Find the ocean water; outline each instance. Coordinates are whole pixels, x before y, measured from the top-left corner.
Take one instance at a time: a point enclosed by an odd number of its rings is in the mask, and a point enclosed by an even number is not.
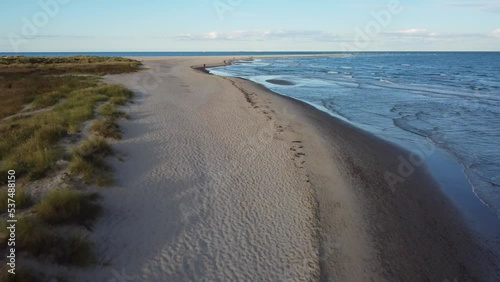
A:
[[[420,156],[433,161],[429,166],[436,178],[446,184],[444,189],[453,194],[465,181],[468,189],[495,213],[500,216],[500,53],[354,53],[331,57],[266,58],[238,61],[228,66],[210,68],[211,72],[218,75],[240,77],[257,82],[278,93],[307,102],[324,111],[343,119],[360,128],[413,151],[420,152]],[[440,149],[425,156],[425,150],[418,150],[425,141]],[[294,85],[280,85],[269,83],[273,79],[286,80]],[[468,204],[463,204],[467,208],[473,208]]]

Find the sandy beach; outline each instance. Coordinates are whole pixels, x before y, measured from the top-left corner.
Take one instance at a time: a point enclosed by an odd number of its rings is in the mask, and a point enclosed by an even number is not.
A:
[[[420,168],[400,186],[391,189],[384,179],[384,172],[398,166],[397,156],[408,154],[404,150],[354,128],[306,104],[274,93],[257,84],[240,79],[219,77],[195,70],[192,66],[219,64],[228,57],[141,57],[147,70],[131,74],[107,76],[107,82],[122,84],[137,93],[134,102],[125,109],[131,119],[121,122],[124,139],[113,143],[119,157],[110,160],[117,180],[116,186],[101,190],[104,215],[96,224],[91,237],[100,261],[96,268],[70,271],[77,281],[452,281],[500,281],[498,242],[486,242],[466,228],[457,210],[443,194],[424,168]]]

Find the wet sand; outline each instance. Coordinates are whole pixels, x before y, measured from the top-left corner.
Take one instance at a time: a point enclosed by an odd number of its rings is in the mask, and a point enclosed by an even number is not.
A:
[[[237,78],[223,78],[192,70],[192,65],[215,64],[228,58],[206,57],[139,58],[150,69],[142,72],[108,77],[108,81],[123,84],[136,92],[135,103],[128,107],[129,120],[122,123],[125,138],[113,145],[122,157],[112,162],[118,181],[117,186],[102,191],[105,215],[96,225],[91,238],[96,244],[101,264],[94,268],[74,272],[78,281],[108,281],[123,273],[139,281],[386,281],[468,281],[472,280],[499,281],[498,255],[466,228],[456,209],[442,193],[424,168],[420,168],[400,186],[389,187],[383,173],[398,166],[398,156],[408,154],[404,150],[354,128],[306,104],[274,93],[257,84]]]
[[[286,80],[274,79],[265,80],[267,81],[267,82],[278,85],[294,85],[294,83]]]

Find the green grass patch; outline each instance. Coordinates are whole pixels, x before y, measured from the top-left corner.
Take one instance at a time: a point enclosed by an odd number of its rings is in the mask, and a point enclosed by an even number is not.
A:
[[[129,99],[131,98],[121,97],[113,97],[108,101],[112,104],[122,106],[129,102]]]
[[[104,138],[119,138],[121,134],[116,122],[117,118],[126,117],[125,113],[116,108],[128,102],[134,93],[121,86],[102,84],[98,75],[131,72],[137,71],[141,64],[133,59],[79,56],[73,57],[16,57],[0,57],[0,137],[0,175],[6,175],[8,170],[15,170],[17,179],[35,180],[46,177],[54,168],[58,160],[70,158],[69,171],[82,175],[85,182],[105,185],[112,182],[110,169],[105,162],[105,158],[114,152]],[[44,194],[39,202],[35,204],[29,195],[22,189],[18,189],[15,198],[17,209],[31,208],[19,215],[16,227],[16,247],[19,253],[27,253],[41,260],[52,263],[88,266],[95,262],[92,245],[85,236],[75,236],[60,235],[61,230],[54,225],[76,224],[88,227],[101,214],[101,207],[97,202],[98,194],[89,194],[70,189],[55,189]],[[78,137],[84,122],[93,119],[98,112],[102,117],[91,124],[90,131],[98,137],[83,140],[79,145],[69,152],[61,146],[61,140],[66,137]],[[0,276],[0,281],[34,281],[43,280],[41,276],[26,272],[20,268],[15,276]],[[8,238],[5,219],[0,224],[0,245],[5,248]],[[7,190],[0,189],[0,205],[1,213],[7,210]],[[0,179],[0,185],[5,184],[6,179]]]
[[[0,160],[3,161],[0,166],[0,175],[11,169],[16,170],[18,177],[27,176],[32,180],[43,178],[54,166],[57,160],[61,158],[66,153],[56,146],[59,140],[65,136],[76,133],[82,128],[82,123],[94,117],[94,110],[98,103],[105,102],[112,98],[126,98],[131,96],[130,91],[118,85],[96,85],[95,86],[73,91],[66,95],[64,101],[56,105],[51,111],[39,113],[32,116],[4,122],[0,128],[0,133],[3,137],[0,141]],[[116,109],[114,104],[107,103],[99,108],[98,112],[110,117],[124,117],[124,113]]]
[[[67,76],[61,77],[49,75],[33,74],[28,75],[15,73],[2,75],[0,72],[0,118],[2,118],[15,114],[21,110],[23,106],[36,100],[36,108],[41,108],[56,103],[60,95],[65,95],[76,89],[81,89],[93,86],[98,82],[98,77]]]
[[[105,95],[112,98],[124,98],[131,99],[133,96],[133,92],[128,89],[124,88],[120,85],[112,84],[107,84],[98,89],[97,92],[103,95]]]
[[[101,210],[100,206],[95,202],[98,198],[97,194],[88,194],[71,189],[65,188],[67,189],[58,189],[47,192],[38,204],[34,208],[37,215],[46,222],[52,224],[62,224],[66,223],[73,224],[79,224],[87,226],[91,224],[100,214]]]
[[[92,138],[85,138],[81,143],[81,144],[74,149],[74,153],[84,158],[106,157],[113,153],[111,146],[108,144],[104,138],[96,137]]]
[[[115,118],[127,118],[127,114],[125,112],[118,110],[116,106],[115,105],[110,103],[105,103],[107,104],[102,105],[98,108],[97,113],[102,116],[110,117]]]
[[[96,137],[89,139],[87,138],[82,141],[80,145],[73,149],[72,156],[69,166],[70,172],[82,176],[84,181],[89,184],[94,183],[100,186],[111,184],[113,180],[110,174],[110,168],[105,162],[105,158],[113,153],[111,146],[107,143],[105,139],[101,137]]]
[[[106,118],[101,118],[93,121],[90,126],[89,128],[89,132],[96,136],[99,136],[104,138],[121,139],[122,135],[119,127],[117,123],[115,118],[109,117],[104,117]]]
[[[62,74],[72,73],[87,74],[109,74],[133,72],[139,70],[141,63],[135,60],[117,57],[80,56],[58,57],[36,57],[14,56],[0,57],[0,74],[5,73],[23,73]]]
[[[39,95],[35,97],[32,103],[32,109],[35,110],[55,105],[59,102],[59,100],[65,96],[64,94],[58,91],[53,91],[55,92],[51,92],[44,95]]]

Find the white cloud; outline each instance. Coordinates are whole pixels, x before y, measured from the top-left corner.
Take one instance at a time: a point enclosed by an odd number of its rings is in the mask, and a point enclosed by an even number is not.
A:
[[[422,29],[414,28],[415,29],[410,29],[402,30],[394,32],[394,33],[401,34],[426,34],[427,32],[427,30],[426,29]]]
[[[389,31],[382,34],[384,36],[388,37],[388,38],[420,40],[443,40],[441,41],[449,40],[447,41],[453,40],[491,38],[492,36],[496,37],[500,37],[500,28],[495,30],[490,33],[479,33],[481,32],[473,33],[441,33],[430,31],[426,29],[416,28],[408,29],[394,31]]]
[[[395,37],[437,37],[441,34],[434,32],[428,31],[427,29],[413,28],[411,29],[407,29],[395,31],[390,31],[383,33],[383,35]]]
[[[174,36],[175,39],[182,40],[193,40],[197,41],[208,40],[231,40],[233,41],[260,40],[286,39],[291,40],[336,42],[350,40],[346,35],[338,35],[322,31],[308,30],[269,30],[239,30],[224,32],[219,32],[213,31],[200,34],[185,34]]]
[[[221,44],[225,46],[247,46],[244,48],[257,48],[253,46],[272,46],[275,50],[280,49],[287,49],[283,46],[306,46],[297,48],[316,50],[322,49],[339,50],[345,47],[345,44],[356,44],[357,37],[356,33],[344,34],[335,34],[331,32],[308,30],[287,30],[257,29],[255,30],[237,30],[221,32],[217,31],[213,31],[196,34],[186,34],[172,37],[180,44],[199,44],[200,41],[207,46],[220,46]],[[396,50],[400,46],[411,46],[412,50],[417,50],[417,46],[425,46],[419,49],[426,50],[436,49],[443,50],[448,48],[444,46],[450,46],[455,48],[464,47],[459,50],[471,49],[469,43],[480,44],[494,50],[495,42],[500,36],[500,28],[494,31],[479,33],[450,33],[438,32],[419,27],[414,28],[402,29],[383,32],[370,39],[370,47],[366,50],[383,50],[392,49]]]
[[[482,11],[498,13],[500,12],[500,2],[498,1],[455,1],[451,2],[448,2],[447,5],[452,6],[458,7],[477,8],[481,9]]]

